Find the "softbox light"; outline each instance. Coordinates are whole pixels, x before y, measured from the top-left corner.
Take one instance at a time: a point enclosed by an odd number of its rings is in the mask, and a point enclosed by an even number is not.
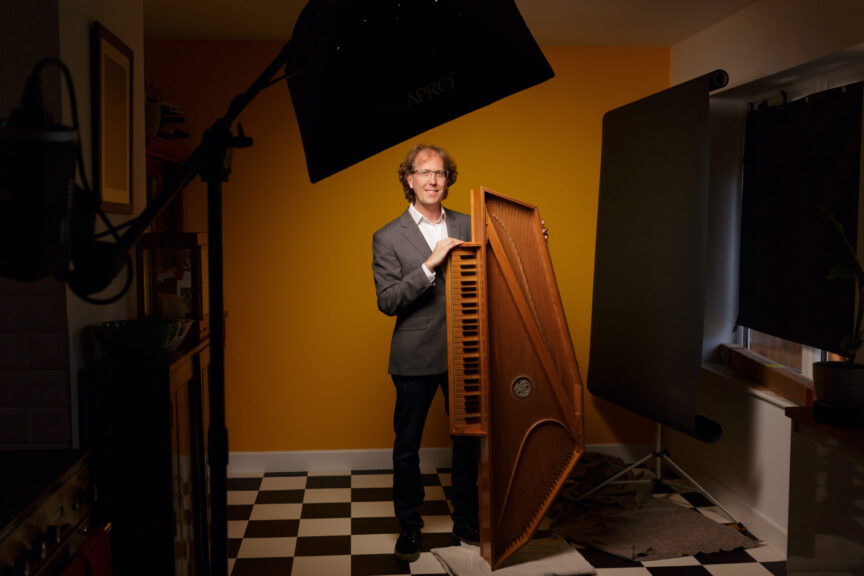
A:
[[[530,33],[513,0],[379,0],[372,2],[313,0],[303,9],[294,30],[286,68],[288,83],[300,129],[311,182],[315,182],[413,136],[553,77],[554,73]]]

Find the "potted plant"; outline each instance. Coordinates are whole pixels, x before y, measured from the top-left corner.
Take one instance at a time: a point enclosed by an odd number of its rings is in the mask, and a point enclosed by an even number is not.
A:
[[[855,283],[856,294],[853,327],[852,333],[843,338],[841,345],[846,361],[822,361],[814,363],[813,368],[814,391],[817,399],[823,408],[827,406],[840,407],[846,406],[858,408],[860,413],[864,414],[864,379],[864,364],[856,363],[856,355],[864,343],[864,286],[864,270],[858,257],[856,249],[847,236],[844,228],[834,214],[824,208],[820,208],[833,224],[846,248],[848,257],[834,265],[828,274],[829,279],[849,280]]]

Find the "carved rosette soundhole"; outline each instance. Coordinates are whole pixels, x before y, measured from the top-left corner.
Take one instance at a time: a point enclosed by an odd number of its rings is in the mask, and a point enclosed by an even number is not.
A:
[[[511,386],[512,395],[518,399],[527,399],[533,394],[534,388],[533,382],[527,377],[522,376],[515,379]]]

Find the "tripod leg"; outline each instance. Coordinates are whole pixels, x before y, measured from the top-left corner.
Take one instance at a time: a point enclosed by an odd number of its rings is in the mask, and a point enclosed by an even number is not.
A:
[[[578,502],[608,485],[614,482],[619,478],[648,460],[657,456],[653,453],[644,457],[613,476],[604,481],[587,492],[575,500]]]
[[[739,521],[698,483],[681,468],[667,455],[663,454],[662,458],[681,476],[686,479],[689,483],[695,487],[715,505],[721,509],[733,522],[740,526],[742,526],[741,522]]]

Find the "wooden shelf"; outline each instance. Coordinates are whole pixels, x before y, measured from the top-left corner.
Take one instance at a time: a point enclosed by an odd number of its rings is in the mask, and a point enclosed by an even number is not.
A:
[[[146,136],[146,157],[174,163],[181,163],[190,155],[191,150],[182,144],[175,140],[166,139],[155,136]]]
[[[191,154],[191,150],[186,147],[178,140],[161,138],[157,136],[146,136],[146,145],[147,200],[148,205],[152,200],[162,189],[165,183],[181,163]],[[151,225],[151,232],[182,232],[182,194],[177,194],[164,210],[156,217]]]

